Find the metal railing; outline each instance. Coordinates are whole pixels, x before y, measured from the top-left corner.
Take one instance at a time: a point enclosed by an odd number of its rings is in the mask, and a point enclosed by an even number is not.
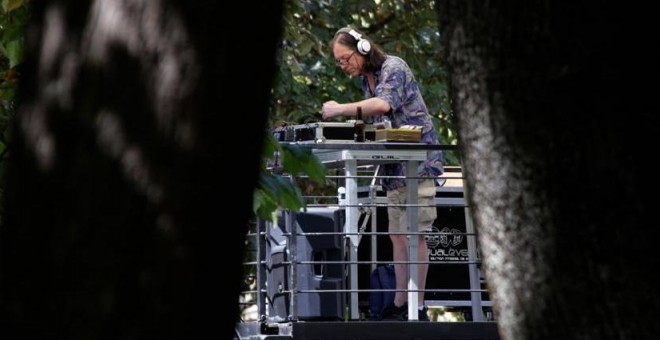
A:
[[[429,261],[407,261],[411,268],[416,264],[429,263],[429,273],[437,268],[464,267],[460,274],[467,282],[467,286],[435,288],[430,274],[424,290],[415,289],[395,290],[369,288],[367,278],[378,265],[395,263],[379,253],[379,241],[392,235],[378,218],[379,212],[387,207],[387,201],[376,174],[378,165],[358,160],[352,170],[325,178],[337,189],[335,195],[322,195],[314,194],[306,196],[306,210],[298,212],[280,211],[278,222],[257,220],[255,232],[248,234],[254,256],[243,264],[251,269],[247,270],[253,289],[245,290],[243,295],[254,297],[246,305],[253,304],[258,320],[268,322],[294,322],[300,320],[365,320],[368,308],[368,297],[372,292],[405,291],[409,293],[409,301],[416,300],[416,294],[423,292],[426,296],[424,304],[430,308],[468,308],[471,321],[492,321],[491,305],[485,287],[485,278],[481,275],[476,235],[464,197],[463,177],[459,167],[447,167],[444,175],[439,178],[434,205],[439,209],[449,209],[463,216],[462,225],[452,227],[443,222],[440,215],[431,232],[402,232],[408,236],[425,234],[429,253]],[[360,245],[368,246],[369,254],[357,255]],[[414,203],[406,206],[413,210],[424,205]],[[323,223],[322,227],[309,226],[316,222]],[[350,210],[354,214],[350,222],[347,218]],[[354,227],[346,228],[345,223],[353,223]],[[346,195],[352,188],[352,200]],[[337,162],[326,156],[337,166]],[[309,220],[301,220],[301,215]]]

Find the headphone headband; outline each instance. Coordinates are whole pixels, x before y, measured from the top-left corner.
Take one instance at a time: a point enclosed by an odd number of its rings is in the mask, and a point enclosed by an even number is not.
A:
[[[355,29],[351,29],[347,32],[357,40],[361,40],[362,38],[361,39],[361,34],[354,30]]]
[[[346,27],[341,29],[336,33],[346,33],[352,36],[357,42],[356,44],[358,52],[363,55],[367,55],[370,51],[371,50],[371,46],[370,42],[366,39],[362,38],[362,35],[353,29],[349,27]]]

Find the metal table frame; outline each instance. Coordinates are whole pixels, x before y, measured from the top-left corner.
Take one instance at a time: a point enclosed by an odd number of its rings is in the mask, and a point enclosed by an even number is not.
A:
[[[346,174],[346,200],[346,219],[344,230],[349,239],[349,269],[350,307],[351,319],[359,319],[358,294],[358,264],[357,266],[359,241],[358,234],[359,213],[358,206],[358,186],[357,169],[360,164],[382,164],[403,161],[407,163],[406,186],[407,203],[411,205],[406,211],[411,233],[416,233],[418,229],[417,222],[417,170],[419,162],[426,160],[429,145],[417,143],[351,143],[349,144],[315,144],[313,151],[317,158],[328,167],[342,164]],[[418,306],[417,297],[418,293],[417,274],[417,266],[408,266],[410,279],[408,283],[408,305],[410,320],[416,320]],[[413,262],[417,261],[418,237],[410,237],[409,242],[409,260]]]

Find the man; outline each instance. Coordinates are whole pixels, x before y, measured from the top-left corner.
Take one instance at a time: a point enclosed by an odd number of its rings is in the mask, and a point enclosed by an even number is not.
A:
[[[359,108],[364,117],[372,117],[375,123],[390,121],[393,128],[409,125],[422,126],[421,142],[429,144],[438,144],[437,133],[413,73],[405,61],[397,56],[388,55],[377,45],[360,32],[351,28],[343,28],[337,31],[330,44],[337,65],[347,74],[352,77],[360,77],[362,91],[365,99],[357,102],[341,103],[332,100],[324,103],[322,107],[322,115],[325,120],[341,116],[355,116]],[[406,172],[405,165],[401,163],[385,164],[381,173],[383,186],[387,194],[389,228],[395,266],[396,288],[394,303],[384,308],[381,314],[382,319],[408,320],[407,294],[405,290],[409,279],[408,260],[408,237],[419,237],[417,259],[422,263],[418,264],[418,320],[429,321],[427,308],[424,304],[424,292],[428,267],[428,253],[425,239],[423,235],[394,234],[408,232],[405,204],[406,200],[405,179],[388,176],[405,176]],[[437,215],[434,204],[435,190],[435,178],[443,173],[444,154],[439,150],[432,150],[418,168],[420,178],[418,184],[418,228],[419,232],[430,230]]]

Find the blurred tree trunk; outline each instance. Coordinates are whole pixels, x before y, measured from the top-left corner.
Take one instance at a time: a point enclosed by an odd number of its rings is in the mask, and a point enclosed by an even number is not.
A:
[[[33,15],[27,36],[27,55],[21,78],[18,116],[14,123],[6,195],[7,205],[0,236],[0,317],[3,333],[17,338],[58,339],[171,339],[230,338],[238,315],[237,297],[240,288],[245,231],[251,214],[252,192],[257,180],[277,43],[280,36],[281,1],[249,2],[142,0],[73,2],[54,0],[32,3]],[[269,28],[252,35],[254,24]]]
[[[468,187],[468,199],[479,236],[480,248],[502,339],[648,339],[660,333],[660,326],[653,311],[660,309],[660,292],[650,274],[658,271],[658,258],[657,181],[652,165],[659,132],[657,90],[653,84],[658,75],[658,22],[649,6],[630,6],[596,1],[556,2],[446,0],[436,2],[444,51],[451,79],[453,106],[459,128],[458,135]]]

